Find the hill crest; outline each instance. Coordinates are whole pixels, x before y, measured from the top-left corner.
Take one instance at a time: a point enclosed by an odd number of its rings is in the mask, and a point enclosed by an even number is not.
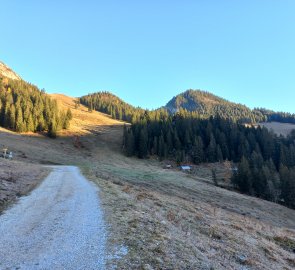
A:
[[[9,67],[1,61],[0,62],[0,75],[1,75],[8,78],[15,80],[21,80],[21,77],[16,73]]]
[[[207,118],[211,116],[220,116],[223,118],[241,121],[242,122],[258,122],[264,120],[261,112],[255,112],[248,107],[244,105],[232,102],[206,91],[190,89],[186,91],[179,94],[171,99],[165,106],[168,111],[173,114],[183,109],[190,112],[196,112],[203,117]]]
[[[204,105],[211,106],[217,105],[221,103],[228,103],[235,104],[222,98],[210,93],[206,91],[188,89],[190,90],[188,90],[177,95],[172,98],[165,106],[169,111],[173,113],[177,112],[180,108],[185,109],[188,111],[195,111],[204,110]]]

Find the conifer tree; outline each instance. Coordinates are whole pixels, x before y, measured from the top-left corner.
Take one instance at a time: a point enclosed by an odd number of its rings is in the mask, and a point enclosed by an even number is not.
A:
[[[127,134],[127,138],[125,144],[126,142],[126,152],[127,156],[131,156],[134,155],[135,151],[135,142],[133,133],[132,129],[128,129],[127,133],[125,134]]]
[[[244,157],[243,156],[241,162],[238,167],[238,171],[236,175],[234,175],[233,183],[238,186],[238,187],[241,192],[250,194],[252,189],[252,178],[248,160]]]
[[[16,110],[16,119],[15,128],[17,132],[22,132],[24,131],[23,118],[22,109],[19,107],[17,107]]]
[[[50,124],[49,123],[48,136],[51,138],[56,138],[57,136],[57,124],[55,119],[54,118]]]
[[[222,162],[223,160],[223,156],[220,145],[218,144],[216,148],[216,157],[217,161]]]
[[[207,148],[207,158],[209,162],[213,162],[216,161],[216,148],[217,148],[215,139],[213,134],[211,132],[210,138],[210,142]]]
[[[140,132],[139,142],[138,157],[140,158],[144,158],[146,157],[148,152],[147,150],[148,150],[147,146],[148,142],[147,132],[146,129],[142,129]]]
[[[35,129],[33,120],[32,115],[29,115],[26,125],[26,129],[29,131],[33,131],[34,133]]]
[[[159,140],[158,146],[158,150],[160,158],[163,158],[165,155],[165,143],[163,134],[161,134]]]
[[[195,140],[194,145],[192,149],[192,155],[193,161],[195,164],[199,164],[204,161],[204,145],[201,137],[199,136],[197,136]]]
[[[15,129],[16,121],[16,112],[14,104],[11,104],[9,113],[10,113],[9,117],[9,121],[10,123],[9,128],[10,128],[14,130]]]

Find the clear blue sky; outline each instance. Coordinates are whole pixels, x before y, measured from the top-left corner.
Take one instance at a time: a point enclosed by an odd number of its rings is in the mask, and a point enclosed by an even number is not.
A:
[[[134,105],[149,108],[155,108],[165,104],[171,97],[190,88],[207,90],[230,100],[242,103],[252,107],[257,106],[295,113],[295,0],[216,0],[168,1],[160,0],[138,1],[52,0],[48,1],[34,0],[10,0],[1,2],[1,25],[0,59],[11,67],[24,78],[50,93],[61,92],[74,97],[101,90],[108,90]]]

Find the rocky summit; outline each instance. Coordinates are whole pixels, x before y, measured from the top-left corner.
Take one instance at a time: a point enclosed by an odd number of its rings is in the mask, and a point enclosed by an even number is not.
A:
[[[0,75],[7,77],[11,79],[17,80],[21,80],[21,77],[17,74],[5,64],[4,63],[0,61]]]

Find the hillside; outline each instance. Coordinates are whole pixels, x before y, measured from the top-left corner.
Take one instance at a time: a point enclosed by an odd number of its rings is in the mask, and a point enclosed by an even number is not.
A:
[[[68,130],[64,130],[59,133],[61,135],[73,136],[74,135],[83,135],[88,134],[94,130],[100,130],[103,128],[107,128],[111,126],[121,125],[124,123],[111,118],[109,115],[99,112],[95,111],[89,112],[88,107],[82,104],[77,104],[78,98],[74,98],[61,94],[50,94],[50,97],[57,101],[58,106],[65,111],[70,109],[72,113],[72,119],[70,123],[70,127]]]
[[[2,76],[15,80],[21,80],[21,77],[5,64],[4,63],[0,61],[0,76]]]
[[[295,258],[292,249],[295,239],[295,218],[294,210],[269,202],[213,186],[210,179],[211,167],[206,165],[199,165],[193,174],[185,174],[176,169],[168,170],[162,169],[163,165],[156,160],[141,160],[125,157],[121,152],[122,133],[124,123],[110,118],[110,116],[97,112],[88,112],[88,108],[82,105],[75,109],[75,99],[58,94],[52,95],[62,107],[71,109],[73,114],[69,130],[61,132],[59,137],[54,140],[38,135],[20,135],[4,129],[0,130],[0,143],[16,152],[16,159],[24,165],[30,162],[52,164],[75,164],[100,187],[103,206],[110,231],[108,251],[110,255],[107,269],[112,269],[116,266],[120,269],[183,269],[187,268],[200,269],[238,269],[242,267],[249,269],[292,269],[295,264]],[[222,173],[225,169],[222,164],[217,177],[225,177]],[[80,146],[75,145],[75,135],[79,136]],[[11,162],[11,166],[20,166]]]
[[[244,105],[239,104],[231,102],[205,91],[197,90],[188,90],[174,97],[167,103],[165,107],[172,113],[178,112],[181,108],[191,112],[196,112],[203,117],[208,117],[217,115],[221,117],[226,119],[230,119],[235,121],[248,122],[258,122],[263,120],[263,115],[258,112],[254,112],[249,108]]]
[[[67,129],[71,114],[70,110],[67,111],[59,110],[56,101],[52,100],[47,94],[36,86],[20,79],[17,74],[4,65],[1,65],[0,80],[0,126],[20,133],[23,132],[46,132],[51,137],[56,137],[57,130]]]
[[[51,100],[45,93],[41,92],[38,88],[23,81],[11,80],[6,81],[5,79],[0,79],[0,126],[19,132],[39,132],[46,131],[54,137],[57,130],[66,126],[69,119],[65,119],[65,115],[59,112],[56,103]]]
[[[98,92],[82,96],[79,100],[80,102],[89,108],[89,110],[94,110],[109,114],[112,118],[129,122],[135,121],[140,115],[144,113],[144,110],[140,108],[137,108],[127,103],[115,95],[109,92]]]
[[[156,114],[160,114],[160,112],[166,116],[168,111],[171,114],[184,110],[191,112],[195,112],[203,118],[219,115],[223,118],[244,122],[255,122],[264,120],[263,115],[259,112],[255,113],[250,109],[244,105],[233,103],[207,92],[196,90],[188,90],[172,98],[164,107],[153,111]],[[140,115],[144,114],[145,110],[141,108],[136,108],[120,99],[120,98],[108,92],[97,92],[80,98],[81,103],[92,109],[110,114],[114,119],[122,119],[129,122],[133,122],[137,119],[140,119]]]
[[[276,133],[279,137],[280,135],[287,136],[294,130],[295,130],[295,124],[288,123],[272,122],[261,122],[263,123],[259,123],[259,125],[265,127],[269,130],[274,131],[272,132]]]
[[[109,114],[115,119],[122,120],[132,123],[139,121],[147,111],[153,119],[160,119],[167,118],[168,114],[174,114],[181,111],[190,112],[195,117],[204,118],[208,118],[212,116],[218,116],[224,119],[228,119],[235,122],[242,123],[278,122],[285,123],[295,123],[295,115],[290,113],[278,112],[261,108],[256,108],[252,110],[248,107],[244,105],[231,102],[208,92],[199,90],[188,90],[174,97],[164,106],[158,109],[150,111],[139,107],[135,107],[109,92],[98,92],[86,95],[79,98],[80,102],[89,108],[89,110],[94,110]]]

